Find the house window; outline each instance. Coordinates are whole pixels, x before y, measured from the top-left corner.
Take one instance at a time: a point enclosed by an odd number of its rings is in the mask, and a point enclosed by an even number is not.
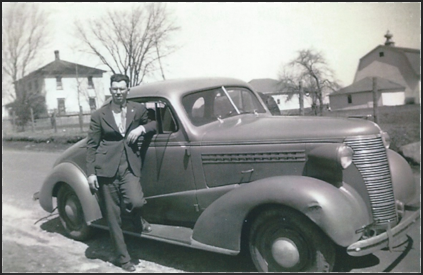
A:
[[[280,105],[280,99],[277,99],[277,104]]]
[[[59,115],[61,114],[65,114],[66,112],[65,103],[65,99],[63,98],[59,98],[57,99],[58,101],[58,111]]]
[[[28,85],[28,89],[31,90],[32,90],[32,82],[29,82]]]
[[[383,57],[384,56],[384,52],[379,52],[379,57]]]
[[[90,89],[94,89],[93,77],[92,76],[88,76],[88,88]]]
[[[352,95],[348,95],[348,104],[352,104]]]
[[[63,88],[62,82],[62,78],[59,76],[57,76],[56,79],[56,89],[58,90],[62,90]]]
[[[38,85],[38,81],[39,80],[35,79],[34,84],[35,90],[39,91],[38,90],[39,86]]]
[[[90,97],[89,99],[89,103],[90,109],[91,111],[96,110],[96,101],[94,97]]]

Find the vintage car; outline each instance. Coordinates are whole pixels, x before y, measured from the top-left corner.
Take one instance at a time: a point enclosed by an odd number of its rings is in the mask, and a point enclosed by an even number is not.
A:
[[[164,242],[236,256],[245,248],[258,271],[331,271],[335,263],[336,253],[340,249],[353,256],[359,256],[401,245],[407,240],[406,231],[420,219],[420,208],[415,199],[416,184],[410,167],[406,160],[397,153],[389,149],[387,136],[373,121],[344,118],[292,116],[272,116],[257,92],[245,81],[227,78],[197,78],[165,81],[132,87],[127,99],[145,104],[158,125],[158,132],[153,136],[144,136],[139,142],[140,156],[143,160],[142,187],[147,200],[143,211],[145,219],[152,224],[152,233],[137,233],[125,217],[122,227],[125,233]],[[39,193],[39,203],[46,212],[53,212],[57,206],[61,221],[69,236],[77,240],[87,239],[94,228],[108,229],[102,214],[102,203],[97,194],[88,187],[86,171],[86,138],[69,148],[57,159],[51,172],[46,178]]]

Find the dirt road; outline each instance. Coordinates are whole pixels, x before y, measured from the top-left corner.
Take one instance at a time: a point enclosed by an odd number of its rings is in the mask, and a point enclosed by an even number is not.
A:
[[[2,272],[125,272],[110,263],[112,252],[108,232],[99,230],[91,240],[84,242],[74,241],[66,236],[55,211],[51,216],[41,208],[38,201],[32,201],[32,196],[40,187],[47,173],[63,148],[57,148],[58,152],[47,152],[28,150],[13,150],[6,148],[3,152],[2,225],[3,251],[3,259]],[[249,260],[242,256],[229,256],[172,245],[155,241],[128,236],[127,241],[129,252],[136,262],[138,272],[170,273],[189,272],[253,272],[254,268]],[[418,272],[420,268],[420,228],[416,227],[410,234],[411,241],[405,246],[392,253],[381,251],[374,254],[359,258],[348,258],[342,265],[342,271],[351,272]],[[420,178],[420,173],[416,177]]]

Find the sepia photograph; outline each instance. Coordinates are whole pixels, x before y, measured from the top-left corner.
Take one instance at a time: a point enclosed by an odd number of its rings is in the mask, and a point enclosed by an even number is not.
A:
[[[184,2],[2,2],[2,273],[240,273],[248,272],[421,273],[421,268],[421,3],[398,3]]]

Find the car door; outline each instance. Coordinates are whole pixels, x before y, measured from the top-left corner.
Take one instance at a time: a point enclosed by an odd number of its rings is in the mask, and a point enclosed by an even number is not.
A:
[[[143,164],[141,182],[147,203],[144,207],[143,215],[152,223],[190,226],[194,224],[199,214],[197,204],[196,191],[192,169],[191,159],[188,153],[188,142],[182,130],[181,126],[169,102],[164,99],[154,98],[154,99],[142,100],[149,112],[150,119],[155,119],[157,123],[157,133],[151,137],[146,137],[141,146]]]

